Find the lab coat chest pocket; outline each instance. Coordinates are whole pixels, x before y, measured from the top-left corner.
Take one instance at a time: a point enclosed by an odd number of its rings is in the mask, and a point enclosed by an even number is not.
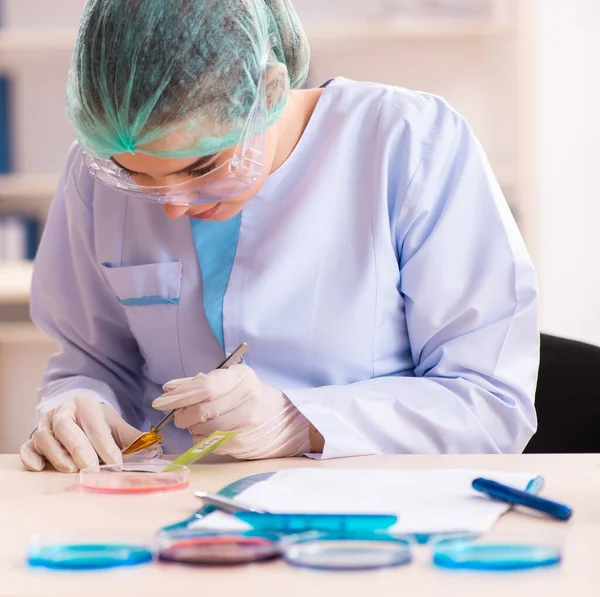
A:
[[[182,273],[182,262],[168,262],[120,267],[115,267],[109,264],[103,264],[102,268],[106,279],[114,294],[116,299],[124,308],[131,332],[137,341],[142,355],[147,365],[147,376],[160,385],[166,380],[183,374],[180,356],[177,325]]]

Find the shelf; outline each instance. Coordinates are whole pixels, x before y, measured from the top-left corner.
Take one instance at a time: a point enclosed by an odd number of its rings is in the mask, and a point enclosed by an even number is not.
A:
[[[19,199],[38,198],[51,200],[56,192],[59,180],[59,175],[48,174],[46,175],[13,174],[11,175],[0,175],[0,201],[3,199]],[[508,186],[513,187],[518,185],[518,177],[514,167],[508,164],[502,164],[493,168],[497,178],[502,186]]]
[[[59,182],[59,176],[50,174],[46,175],[14,174],[9,175],[0,175],[0,199],[10,199],[47,198],[49,201],[53,197]]]
[[[479,23],[470,20],[466,21],[452,21],[447,23],[407,22],[362,22],[325,25],[306,25],[306,32],[310,41],[315,43],[330,42],[417,39],[484,39],[510,35],[513,30],[509,25],[490,23]]]
[[[55,341],[40,330],[31,322],[2,322],[0,325],[0,345],[5,344],[16,345],[41,344],[56,345]]]
[[[47,29],[15,30],[5,29],[0,31],[0,54],[4,53],[7,55],[14,53],[49,51],[68,52],[72,52],[76,41],[77,33],[75,29],[56,30],[52,29]]]
[[[29,303],[31,283],[33,272],[33,263],[29,262],[15,262],[13,263],[4,263],[0,264],[0,305],[6,305],[25,304]]]
[[[306,24],[306,33],[312,42],[351,41],[361,41],[383,39],[420,39],[443,38],[457,39],[464,38],[485,38],[506,35],[511,32],[511,27],[501,23],[487,22],[479,22],[472,20],[451,20],[453,21],[436,23],[420,21],[415,22],[371,21],[323,24]],[[74,29],[52,30],[39,29],[27,30],[8,30],[0,31],[0,54],[5,54],[4,59],[12,53],[49,52],[72,53],[78,32]]]
[[[16,174],[12,175],[0,175],[0,202],[4,199],[15,200],[40,199],[47,199],[49,202],[53,197],[58,185],[59,175],[23,175]],[[514,168],[507,165],[501,165],[494,168],[495,175],[502,186],[513,188],[518,186],[518,176]]]

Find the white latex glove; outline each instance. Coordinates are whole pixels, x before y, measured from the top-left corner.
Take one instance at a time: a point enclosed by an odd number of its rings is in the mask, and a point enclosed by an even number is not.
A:
[[[153,402],[153,407],[162,411],[178,409],[175,415],[175,425],[179,428],[188,429],[196,444],[215,431],[239,430],[239,434],[222,445],[215,453],[226,454],[238,459],[260,459],[296,456],[309,451],[309,422],[295,407],[281,391],[260,382],[254,371],[246,365],[233,365],[229,369],[215,370],[208,374],[200,374],[194,378],[175,380],[166,384],[163,389],[167,392]]]
[[[43,471],[48,460],[59,472],[72,473],[85,468],[93,468],[99,466],[99,457],[104,463],[121,465],[123,461],[121,450],[135,440],[141,433],[122,419],[112,407],[100,403],[91,396],[83,394],[67,401],[55,409],[43,415],[31,439],[21,447],[20,456],[24,467],[31,471]]]

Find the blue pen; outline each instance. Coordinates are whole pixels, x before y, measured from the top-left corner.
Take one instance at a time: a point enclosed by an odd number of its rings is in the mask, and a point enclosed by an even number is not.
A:
[[[568,520],[572,514],[572,510],[569,506],[551,501],[533,494],[530,492],[520,490],[504,485],[495,481],[482,478],[477,478],[472,483],[472,488],[486,494],[495,499],[516,505],[524,506],[547,514],[562,521]]]

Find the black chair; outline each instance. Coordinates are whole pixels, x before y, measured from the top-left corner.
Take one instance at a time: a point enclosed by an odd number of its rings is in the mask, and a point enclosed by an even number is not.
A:
[[[538,430],[526,448],[524,453],[600,453],[600,347],[580,342],[543,334],[541,338],[540,363],[536,399],[536,408],[538,415]]]

